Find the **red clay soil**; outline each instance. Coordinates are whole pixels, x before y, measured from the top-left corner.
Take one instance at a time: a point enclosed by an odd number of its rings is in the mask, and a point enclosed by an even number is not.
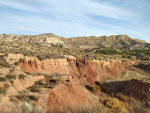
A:
[[[118,60],[113,60],[103,61],[95,60],[75,59],[53,59],[49,60],[45,60],[43,61],[35,60],[25,60],[21,62],[20,61],[20,66],[21,70],[25,72],[36,73],[43,73],[54,74],[52,73],[66,74],[70,75],[71,79],[70,83],[66,83],[57,85],[56,87],[50,90],[45,94],[48,95],[40,99],[43,104],[42,103],[42,108],[44,108],[44,111],[55,111],[60,110],[60,111],[68,107],[75,108],[81,107],[82,106],[88,108],[89,108],[93,105],[101,101],[105,100],[105,94],[101,99],[96,96],[87,90],[84,86],[80,85],[80,83],[84,84],[85,83],[93,83],[96,81],[101,81],[106,78],[108,77],[115,76],[119,76],[122,70],[126,68],[126,66],[130,66],[135,64],[137,62],[131,61],[127,62],[123,62]],[[40,105],[41,105],[41,103],[36,103]]]
[[[93,105],[98,103],[99,102],[98,98],[94,95],[90,93],[89,92],[86,88],[80,85],[74,84],[68,83],[70,84],[65,85],[63,84],[59,85],[55,88],[53,89],[49,92],[49,96],[47,102],[47,111],[55,111],[59,110],[60,111],[64,109],[69,107],[74,108],[82,107],[86,108],[90,108]]]
[[[119,76],[122,70],[123,69],[127,66],[130,66],[135,64],[137,62],[131,61],[127,62],[123,62],[118,60],[108,60],[103,61],[95,60],[75,59],[53,59],[49,60],[45,60],[43,61],[35,60],[27,60],[29,61],[24,60],[23,62],[20,62],[20,66],[21,70],[25,72],[36,73],[49,73],[49,74],[53,73],[66,74],[71,75],[73,79],[76,82],[80,82],[81,80],[82,84],[84,82],[93,83],[96,81],[101,81],[106,78],[112,76]]]

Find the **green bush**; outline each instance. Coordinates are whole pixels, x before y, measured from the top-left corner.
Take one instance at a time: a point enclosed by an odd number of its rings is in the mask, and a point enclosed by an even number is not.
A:
[[[0,55],[0,68],[10,68],[11,66],[6,60],[4,57],[4,55]]]
[[[29,102],[30,100],[37,101],[38,101],[39,97],[32,95],[21,94],[16,96],[18,100],[25,101]]]
[[[29,101],[29,97],[26,95],[21,94],[23,95],[18,95],[15,97],[19,100],[23,101],[27,101],[28,102]]]
[[[16,79],[16,75],[13,75],[9,74],[5,76],[7,77],[5,78],[10,79]]]
[[[7,83],[5,83],[4,86],[5,88],[9,88],[11,86]]]
[[[9,70],[10,72],[11,73],[12,73],[16,70],[13,68]]]
[[[6,78],[2,77],[0,77],[0,82],[5,82],[6,80]]]
[[[29,94],[29,99],[34,101],[38,101],[39,97],[38,96],[30,95]]]
[[[96,53],[99,54],[105,54],[112,55],[117,54],[117,55],[121,54],[119,51],[110,49],[105,49],[107,50],[97,50]]]
[[[3,87],[4,88],[0,88],[0,94],[1,94],[5,95],[7,90],[7,88]]]
[[[19,65],[19,62],[14,62],[14,65],[17,66]]]
[[[23,74],[19,74],[19,79],[21,79],[23,80],[27,77]]]
[[[41,86],[37,85],[32,85],[34,86],[30,86],[28,89],[32,92],[40,92],[41,90],[40,91]]]
[[[35,82],[36,85],[44,86],[46,84],[44,84],[42,79],[40,80]]]

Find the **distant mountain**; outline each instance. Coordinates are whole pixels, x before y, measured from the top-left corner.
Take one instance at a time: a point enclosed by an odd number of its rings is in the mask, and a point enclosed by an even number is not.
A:
[[[28,43],[36,43],[50,45],[52,44],[57,45],[62,45],[67,47],[84,48],[97,48],[102,47],[118,49],[139,49],[150,48],[150,44],[146,43],[146,41],[141,40],[137,39],[133,39],[126,35],[121,35],[103,36],[96,37],[96,36],[85,37],[81,37],[65,38],[57,36],[51,33],[46,33],[48,34],[34,35],[15,35],[9,34],[11,35],[5,35],[7,34],[0,35],[0,40],[3,41],[23,42]]]

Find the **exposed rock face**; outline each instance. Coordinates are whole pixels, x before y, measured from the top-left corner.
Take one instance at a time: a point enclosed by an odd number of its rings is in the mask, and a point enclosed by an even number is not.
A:
[[[20,62],[20,67],[24,72],[37,73],[47,73],[51,74],[53,73],[66,74],[71,75],[73,79],[75,82],[78,81],[93,83],[96,81],[94,80],[100,81],[110,76],[119,76],[121,71],[126,67],[124,66],[129,66],[134,64],[137,62],[131,61],[127,62],[123,62],[118,60],[117,61],[113,60],[104,61],[94,60],[76,59],[52,59],[50,60],[46,60],[42,61],[36,60],[25,60],[22,62]]]
[[[150,83],[148,83],[140,81],[133,79],[132,79],[124,89],[123,92],[124,94],[135,98],[140,100],[144,102],[149,106],[150,106]]]
[[[40,61],[36,59],[32,59],[34,60],[25,60],[22,62],[20,62],[20,66],[22,70],[22,71],[26,72],[35,73],[56,73],[65,74],[69,74],[68,65],[67,61],[64,59],[55,59]]]

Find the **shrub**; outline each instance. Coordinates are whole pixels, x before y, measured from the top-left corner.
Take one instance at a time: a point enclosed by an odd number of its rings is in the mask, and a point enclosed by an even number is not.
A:
[[[31,73],[29,72],[25,72],[26,74],[31,75]]]
[[[7,77],[5,78],[10,79],[16,79],[16,75],[13,75],[9,74],[5,76]]]
[[[5,83],[4,86],[5,88],[9,88],[11,86],[7,83]]]
[[[6,80],[6,78],[2,77],[0,77],[0,82],[5,82]]]
[[[3,55],[1,55],[0,58],[0,68],[4,68],[5,67],[10,68],[11,66],[12,65],[8,64],[9,63],[5,60]]]
[[[121,93],[117,93],[115,96],[119,99],[125,102],[132,104],[135,102],[135,99],[131,97],[126,96]]]
[[[27,77],[23,74],[19,74],[19,79],[21,79],[23,80]]]
[[[17,62],[14,62],[14,65],[17,66],[19,65],[19,62],[15,61]]]
[[[110,55],[115,54],[120,55],[118,54],[122,54],[116,50],[108,49],[104,50],[97,50],[96,53],[101,54],[109,54]]]
[[[13,85],[14,81],[12,80],[10,80],[11,85]]]
[[[38,97],[33,95],[20,94],[20,95],[15,96],[18,97],[16,98],[22,101],[27,101],[28,102],[30,100],[37,101],[38,99]]]
[[[101,90],[101,88],[97,85],[93,84],[95,85],[88,86],[90,85],[86,85],[86,88],[91,91],[95,93],[99,93]]]
[[[44,86],[46,84],[44,84],[42,79],[40,80],[35,82],[36,85]]]
[[[16,70],[13,68],[11,70],[10,68],[10,73],[12,73]]]
[[[40,90],[41,86],[37,85],[32,85],[34,86],[30,86],[28,89],[32,92],[40,92]]]
[[[25,60],[21,58],[20,57],[19,62],[23,62]]]
[[[20,95],[18,95],[15,97],[19,100],[24,101],[29,101],[29,99],[27,95],[22,95],[24,94]]]
[[[117,110],[121,110],[123,107],[122,102],[120,102],[117,98],[113,98],[105,102],[105,105],[110,108],[113,109]]]
[[[53,88],[57,85],[58,85],[60,80],[58,79],[49,79],[51,80],[47,80],[45,86],[47,88]]]
[[[18,113],[32,113],[33,109],[31,105],[29,103],[25,102],[23,103],[21,103],[18,107]]]
[[[38,101],[39,97],[38,96],[30,95],[29,94],[29,99],[34,101]]]
[[[131,112],[129,113],[150,113],[145,109],[144,108],[140,101],[135,101],[132,105],[130,109]]]
[[[101,91],[100,87],[96,85],[92,85],[92,92],[99,93]]]
[[[43,110],[41,106],[35,106],[35,108],[34,108],[32,113],[43,113]]]
[[[1,94],[5,95],[7,90],[4,86],[3,88],[0,88],[0,94]]]

